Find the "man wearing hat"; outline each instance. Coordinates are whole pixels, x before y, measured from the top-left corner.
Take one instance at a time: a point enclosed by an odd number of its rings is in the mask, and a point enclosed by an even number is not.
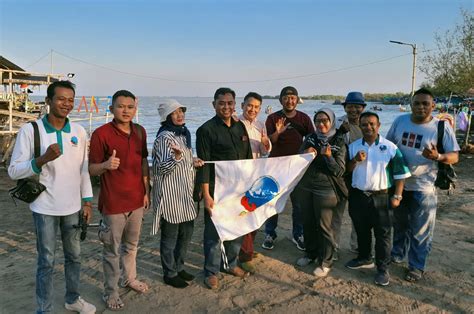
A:
[[[275,157],[292,155],[297,154],[303,142],[304,137],[314,132],[314,126],[309,116],[300,111],[296,110],[297,105],[300,99],[297,90],[291,86],[282,88],[279,99],[283,109],[268,116],[265,124],[273,147],[269,157]],[[303,233],[303,229],[301,209],[293,192],[290,196],[293,208],[292,217],[293,222],[292,241],[298,249],[305,251]],[[278,213],[268,219],[265,225],[265,238],[262,247],[269,250],[273,249],[275,240],[277,236],[275,229],[277,228],[278,220]]]
[[[99,231],[99,237],[103,244],[104,293],[103,299],[108,309],[115,310],[123,308],[124,304],[119,295],[119,280],[122,276],[121,285],[140,293],[147,291],[147,284],[136,279],[136,261],[137,249],[144,212],[149,208],[149,171],[147,157],[146,133],[144,128],[132,122],[137,110],[136,99],[132,93],[126,90],[120,90],[113,95],[110,110],[114,116],[113,121],[96,129],[91,136],[89,159],[89,173],[94,176],[100,175],[101,184],[98,208],[102,215],[102,221]]]
[[[340,133],[344,133],[344,138],[347,145],[359,139],[363,136],[359,123],[360,116],[367,104],[366,104],[362,93],[357,91],[353,91],[348,93],[345,100],[342,104],[347,115],[340,117],[336,120],[336,127]],[[336,246],[335,258],[338,259],[338,254],[340,231],[344,212],[348,207],[348,200],[342,200],[333,215],[332,225],[334,232],[335,240],[337,247]],[[357,235],[353,226],[352,228],[350,242],[350,250],[356,254],[358,250],[357,245]],[[351,176],[347,174],[346,179],[347,186],[351,187]]]

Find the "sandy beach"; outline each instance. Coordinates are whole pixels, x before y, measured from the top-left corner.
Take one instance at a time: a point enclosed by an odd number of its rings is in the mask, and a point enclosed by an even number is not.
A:
[[[159,236],[150,236],[152,214],[148,213],[145,218],[137,260],[139,279],[145,280],[152,288],[143,295],[124,289],[120,292],[126,305],[122,313],[187,313],[196,312],[253,313],[270,312],[274,313],[345,312],[436,312],[474,313],[474,234],[472,230],[474,217],[474,159],[472,155],[461,155],[460,163],[455,166],[459,179],[454,195],[449,196],[443,191],[439,191],[439,205],[433,246],[424,280],[415,284],[403,280],[406,265],[391,265],[391,285],[383,288],[373,284],[374,269],[351,271],[342,265],[355,256],[348,250],[350,223],[347,212],[343,226],[340,257],[327,278],[318,280],[312,275],[313,265],[301,268],[295,266],[295,260],[303,254],[289,241],[291,216],[289,209],[283,214],[278,229],[279,234],[274,251],[266,251],[260,248],[263,232],[258,233],[256,246],[261,255],[256,259],[257,273],[243,280],[225,274],[221,275],[220,288],[216,291],[208,290],[203,283],[203,251],[202,247],[203,221],[202,212],[198,217],[187,260],[187,270],[198,276],[189,288],[178,290],[164,284],[159,253]],[[0,313],[33,313],[35,309],[35,280],[36,258],[35,237],[31,214],[26,204],[15,206],[7,192],[15,183],[9,179],[5,168],[0,168],[0,206],[2,215],[0,221]],[[108,313],[101,299],[102,281],[101,244],[98,239],[96,229],[91,228],[86,239],[82,244],[81,292],[83,297],[96,305],[98,313]],[[55,313],[69,313],[63,308],[64,282],[62,250],[58,247],[55,271]],[[95,210],[93,221],[98,222],[99,213]]]

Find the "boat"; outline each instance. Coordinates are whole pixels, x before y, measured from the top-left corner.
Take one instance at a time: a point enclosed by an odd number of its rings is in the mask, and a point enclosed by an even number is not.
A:
[[[334,99],[333,105],[341,105],[342,103],[340,99],[336,99],[335,101]]]
[[[374,111],[382,111],[383,110],[382,107],[375,105],[370,108],[370,109]]]
[[[399,111],[402,112],[408,112],[410,111],[410,107],[409,105],[405,105],[399,104]]]

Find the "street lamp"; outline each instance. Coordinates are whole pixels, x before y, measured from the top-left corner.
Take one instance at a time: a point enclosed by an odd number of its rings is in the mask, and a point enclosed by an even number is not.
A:
[[[416,51],[417,47],[416,44],[406,43],[398,41],[393,41],[391,40],[388,42],[401,45],[407,45],[412,47],[413,59],[412,79],[412,86],[411,93],[411,97],[413,97],[415,86],[416,68],[416,56],[417,52]]]

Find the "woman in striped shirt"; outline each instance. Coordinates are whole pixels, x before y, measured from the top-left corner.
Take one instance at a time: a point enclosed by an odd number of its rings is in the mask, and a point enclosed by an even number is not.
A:
[[[189,285],[186,281],[192,281],[195,277],[184,270],[184,261],[193,231],[194,225],[194,220],[197,216],[193,195],[194,181],[195,176],[194,167],[199,167],[203,165],[203,161],[192,156],[190,131],[185,127],[185,114],[186,108],[175,100],[169,100],[159,105],[158,109],[162,125],[157,134],[152,153],[153,163],[153,208],[155,213],[152,229],[152,234],[157,234],[160,227],[161,233],[160,251],[165,283],[177,288],[183,288]]]

